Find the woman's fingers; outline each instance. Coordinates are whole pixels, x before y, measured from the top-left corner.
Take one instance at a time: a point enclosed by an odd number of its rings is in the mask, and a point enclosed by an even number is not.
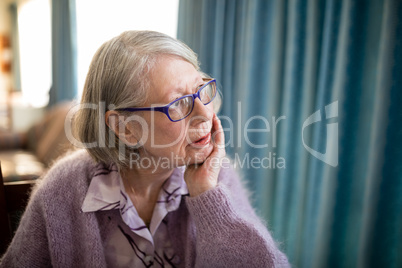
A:
[[[218,117],[214,114],[213,120],[212,137],[212,141],[214,146],[214,150],[212,152],[207,158],[204,164],[204,168],[208,168],[211,169],[211,172],[216,174],[216,178],[219,173],[219,171],[221,167],[222,158],[226,155],[225,148],[224,132],[220,121]]]
[[[225,156],[226,152],[225,151],[225,143],[224,134],[220,119],[218,118],[216,114],[214,114],[213,121],[213,128],[212,138],[214,145],[215,149],[217,149],[219,154],[221,157]]]
[[[214,148],[212,152],[206,159],[204,163],[200,165],[193,165],[187,166],[185,174],[185,179],[191,196],[195,196],[215,187],[216,187],[218,180],[219,173],[221,168],[222,158],[226,155],[225,148],[224,132],[220,121],[215,113],[213,118],[212,135],[212,140]]]

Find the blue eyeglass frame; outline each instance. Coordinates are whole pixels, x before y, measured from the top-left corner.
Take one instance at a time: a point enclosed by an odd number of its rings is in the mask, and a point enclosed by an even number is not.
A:
[[[175,100],[164,106],[154,107],[146,107],[132,108],[128,108],[116,109],[116,111],[127,111],[131,112],[140,111],[155,111],[164,113],[169,119],[169,120],[173,122],[177,122],[182,120],[189,116],[192,112],[194,107],[194,103],[196,98],[199,98],[202,103],[199,92],[208,85],[212,83],[215,83],[215,93],[211,100],[207,103],[203,104],[206,105],[212,102],[215,98],[218,90],[217,91],[216,84],[216,79],[209,79],[203,78],[204,81],[208,81],[201,87],[198,90],[195,94],[191,94],[185,95]],[[193,103],[192,102],[192,107],[190,111],[186,116],[182,118],[177,120],[173,120],[169,115],[169,107],[174,103],[182,99],[188,97],[192,97]]]

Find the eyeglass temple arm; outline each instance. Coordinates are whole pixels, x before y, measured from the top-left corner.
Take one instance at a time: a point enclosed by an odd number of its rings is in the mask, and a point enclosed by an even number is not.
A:
[[[129,108],[115,109],[118,111],[127,111],[131,112],[140,111],[155,111],[164,112],[164,113],[168,111],[168,107],[164,106],[162,107],[145,107],[133,108]]]

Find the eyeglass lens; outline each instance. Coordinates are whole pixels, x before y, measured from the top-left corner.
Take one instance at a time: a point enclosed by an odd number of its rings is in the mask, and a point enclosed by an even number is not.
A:
[[[169,115],[172,120],[179,120],[187,116],[192,110],[194,103],[193,98],[190,96],[180,99],[173,103],[172,104],[169,108]],[[203,104],[205,105],[211,102],[215,96],[216,92],[216,84],[213,82],[206,84],[203,88],[200,89],[199,94],[200,99]]]

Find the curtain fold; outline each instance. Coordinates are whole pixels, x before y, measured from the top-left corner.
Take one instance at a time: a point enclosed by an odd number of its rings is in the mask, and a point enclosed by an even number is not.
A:
[[[332,0],[216,0],[189,1],[180,0],[178,37],[198,53],[202,70],[216,78],[223,94],[223,105],[220,116],[225,132],[227,151],[248,182],[248,186],[253,192],[253,204],[263,218],[294,266],[301,267],[402,267],[402,225],[402,124],[401,91],[402,55],[402,2],[395,0],[382,1]],[[253,159],[263,161],[258,165],[252,164]]]
[[[11,35],[12,53],[13,57],[12,58],[12,65],[11,63],[13,80],[12,86],[13,84],[13,90],[20,91],[21,91],[20,65],[19,41],[18,19],[18,15],[17,4],[16,2],[9,4],[9,8],[11,16]]]
[[[75,0],[51,0],[52,44],[52,86],[49,93],[49,106],[65,100],[71,100],[76,97],[77,91],[77,61],[76,38],[76,19]]]

